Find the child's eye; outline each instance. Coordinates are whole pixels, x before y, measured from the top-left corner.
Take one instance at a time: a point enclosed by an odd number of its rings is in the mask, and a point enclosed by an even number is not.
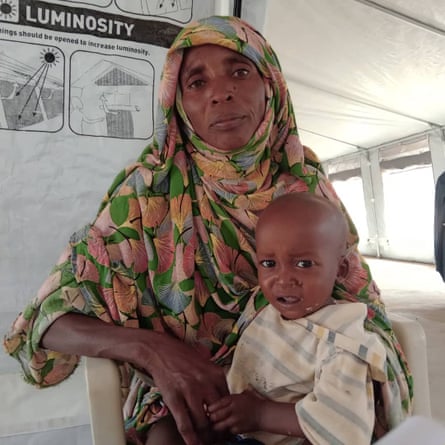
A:
[[[313,266],[314,264],[315,263],[311,260],[299,260],[298,262],[297,260],[296,266],[299,268],[309,268]]]
[[[259,263],[262,267],[267,268],[271,268],[275,266],[275,262],[274,260],[270,260],[266,259],[267,260],[263,260]]]

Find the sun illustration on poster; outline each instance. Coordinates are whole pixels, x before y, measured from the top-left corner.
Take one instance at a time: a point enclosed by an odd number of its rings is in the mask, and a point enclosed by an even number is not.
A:
[[[0,20],[11,21],[15,21],[17,18],[17,5],[15,1],[13,0],[0,0]]]
[[[41,104],[41,99],[45,99],[42,95],[48,90],[48,83],[51,83],[48,74],[51,68],[53,68],[58,64],[62,57],[58,49],[47,47],[41,49],[39,56],[40,66],[34,71],[28,75],[28,78],[16,93],[16,96],[25,96],[22,107],[17,116],[20,121],[27,112],[35,117]]]
[[[46,67],[51,68],[53,67],[58,63],[60,59],[60,55],[58,51],[56,49],[52,48],[49,48],[42,50],[40,54],[40,59],[42,63],[42,66],[48,66]]]

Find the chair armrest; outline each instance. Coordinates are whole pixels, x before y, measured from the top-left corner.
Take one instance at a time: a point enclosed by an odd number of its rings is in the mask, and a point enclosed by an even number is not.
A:
[[[422,326],[418,321],[411,319],[399,314],[388,312],[388,316],[392,323],[395,334],[401,345],[405,355],[414,380],[414,397],[413,414],[422,415],[427,417],[431,417],[430,390],[428,372],[427,347],[426,336]]]
[[[120,384],[120,375],[116,364],[112,360],[97,358],[85,357],[85,374],[87,386],[87,391],[90,414],[92,436],[94,445],[126,445],[124,430]]]

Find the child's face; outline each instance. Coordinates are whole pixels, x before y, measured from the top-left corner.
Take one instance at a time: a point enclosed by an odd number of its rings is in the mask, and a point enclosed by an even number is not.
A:
[[[338,238],[333,237],[326,228],[326,224],[320,224],[315,220],[309,217],[302,220],[301,216],[297,221],[284,211],[268,217],[266,222],[262,223],[256,235],[257,245],[258,276],[260,285],[267,300],[287,319],[296,319],[301,318],[333,302],[331,295],[340,264],[342,251],[340,253]]]

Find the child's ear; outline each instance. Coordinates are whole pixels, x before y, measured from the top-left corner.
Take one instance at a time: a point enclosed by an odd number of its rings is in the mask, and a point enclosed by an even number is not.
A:
[[[349,264],[347,261],[345,256],[342,256],[339,262],[338,269],[337,277],[345,278],[347,275],[349,271]]]

